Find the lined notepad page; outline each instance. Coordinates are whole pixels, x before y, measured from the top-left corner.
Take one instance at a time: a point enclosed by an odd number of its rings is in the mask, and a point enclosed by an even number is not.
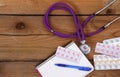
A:
[[[39,71],[38,72],[43,76],[41,77],[84,77],[89,74],[89,73],[93,71],[93,70],[94,69],[92,65],[84,55],[79,49],[75,43],[74,42],[70,43],[67,47],[67,48],[72,50],[75,51],[79,52],[81,56],[81,59],[79,63],[77,63],[61,58],[54,55],[50,58],[35,68]],[[92,69],[91,71],[83,71],[75,69],[60,67],[53,65],[57,63],[61,63],[74,65],[81,66],[91,67]]]

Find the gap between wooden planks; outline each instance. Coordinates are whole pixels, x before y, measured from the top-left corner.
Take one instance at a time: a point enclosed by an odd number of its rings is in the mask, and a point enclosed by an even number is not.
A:
[[[35,71],[35,66],[48,57],[55,52],[55,50],[59,44],[63,46],[69,42],[69,41],[73,40],[77,43],[76,39],[68,39],[60,38],[56,36],[53,35],[44,28],[43,21],[43,16],[48,7],[52,4],[58,1],[59,0],[53,0],[47,1],[49,0],[25,0],[27,1],[21,0],[22,1],[16,0],[1,0],[0,3],[0,14],[32,14],[34,15],[25,17],[23,16],[16,17],[18,16],[0,16],[0,66],[0,77],[38,77],[38,75]],[[97,11],[97,10],[101,8],[106,4],[108,0],[63,0],[61,1],[69,3],[74,10],[75,10],[76,14],[80,15],[82,15],[78,17],[83,21],[86,17],[85,14],[90,14]],[[68,16],[69,14],[65,12],[61,11],[56,11],[51,14],[53,15],[62,15],[60,16],[52,16],[51,21],[52,25],[54,25],[55,30],[61,31],[64,33],[71,33],[75,31],[73,20],[71,16]],[[91,60],[94,53],[94,48],[97,41],[101,41],[108,38],[116,37],[120,36],[119,23],[120,25],[119,21],[113,24],[113,25],[103,32],[97,35],[87,38],[88,42],[92,48],[92,53],[86,56]],[[104,14],[110,14],[108,13],[115,15],[115,16],[104,16],[98,16],[95,20],[88,24],[88,25],[85,30],[87,32],[91,32],[95,30],[113,18],[120,13],[119,6],[120,1],[117,1],[119,2],[115,4],[103,12],[101,13]],[[89,75],[87,76],[90,77],[118,77],[119,73],[119,69],[115,71],[95,71]],[[16,25],[21,22],[25,24],[25,28],[20,30],[16,29]],[[39,13],[39,16],[33,16]],[[83,15],[85,16],[83,18],[82,14]],[[28,35],[29,36],[24,36],[24,35]],[[110,11],[110,12],[107,11],[111,10]]]
[[[49,0],[51,1],[45,0],[0,0],[0,14],[27,14],[32,14],[34,15],[39,14],[39,17],[35,16],[30,16],[26,17],[22,16],[16,17],[18,16],[0,16],[0,66],[0,77],[39,77],[37,73],[35,71],[35,66],[55,52],[55,50],[59,44],[63,46],[67,43],[72,40],[75,40],[77,43],[76,39],[68,39],[60,38],[56,36],[53,35],[44,28],[43,23],[43,16],[48,7],[52,4],[58,1],[59,0]],[[69,3],[78,15],[83,15],[90,14],[96,11],[102,7],[106,4],[108,0],[61,0],[68,3]],[[66,16],[70,14],[62,11],[56,11],[51,14],[55,15],[57,14],[62,16],[58,16],[60,17],[53,16],[51,21],[53,26],[56,30],[61,31],[61,29],[63,33],[71,33],[75,31],[74,24],[71,16]],[[94,48],[97,41],[101,41],[107,38],[117,37],[120,36],[119,23],[120,25],[119,21],[113,24],[113,25],[103,32],[99,34],[89,38],[87,38],[88,42],[92,48],[92,53],[87,56],[91,61],[94,53]],[[86,32],[90,32],[95,30],[99,27],[107,22],[111,19],[115,17],[113,16],[109,17],[109,15],[107,18],[103,16],[99,16],[93,22],[89,23],[85,30]],[[95,71],[89,75],[87,76],[90,77],[118,77],[119,75],[119,70],[114,70],[116,71]],[[118,7],[120,2],[120,1],[114,5],[109,8],[110,9],[105,10],[102,14],[106,14],[108,13],[116,15],[120,13],[120,8]],[[21,22],[25,24],[25,28],[20,30],[16,29],[16,25]],[[80,17],[82,16],[78,17],[83,21],[85,17]],[[24,35],[31,35],[29,36],[22,36]]]
[[[74,9],[77,14],[90,14],[96,11],[104,6],[109,2],[111,1],[109,0],[88,0],[90,1],[86,0],[49,0],[51,1],[45,0],[20,0],[21,1],[17,0],[0,0],[0,14],[44,14],[49,6],[56,2],[63,2],[67,3]],[[120,13],[120,9],[119,7],[120,1],[118,0],[117,2],[110,7],[108,8],[112,11],[110,12],[114,14],[118,14]],[[63,12],[59,11],[55,11],[57,12],[54,12],[54,14],[68,14],[68,13],[61,11]],[[102,13],[106,13],[108,11],[106,10]]]
[[[19,17],[15,16],[1,16],[2,19],[0,19],[0,40],[0,61],[29,61],[33,60],[37,61],[45,59],[55,52],[56,49],[58,45],[65,46],[68,42],[72,41],[76,41],[76,43],[78,43],[77,39],[73,38],[61,38],[54,35],[46,30],[43,23],[43,16],[38,17],[30,16],[26,17],[22,16]],[[104,31],[94,36],[86,38],[88,43],[92,48],[92,52],[88,55],[86,56],[90,59],[92,59],[92,57],[94,54],[94,50],[96,42],[100,42],[105,39],[109,38],[118,37],[120,36],[119,23],[120,25],[119,21],[117,21],[114,23],[108,28]],[[51,18],[51,22],[55,30],[65,33],[73,33],[75,30],[75,26],[73,20],[71,16],[52,16]],[[91,32],[96,30],[117,16],[107,16],[107,18],[106,20],[106,16],[96,16],[94,20],[89,23],[85,28],[85,31],[86,33]],[[25,24],[25,28],[20,30],[18,29],[16,29],[16,24],[18,23],[21,22]],[[86,17],[87,16],[79,16],[82,22]],[[7,22],[4,22],[5,21]]]

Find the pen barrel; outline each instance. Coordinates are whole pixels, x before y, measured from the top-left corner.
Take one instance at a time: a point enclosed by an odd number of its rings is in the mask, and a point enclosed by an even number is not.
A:
[[[90,71],[92,69],[89,67],[85,67],[77,66],[67,65],[67,67],[72,68],[78,69],[79,70]]]
[[[60,67],[71,68],[81,70],[85,71],[89,71],[93,68],[81,66],[70,65],[64,64],[55,64],[55,65]]]

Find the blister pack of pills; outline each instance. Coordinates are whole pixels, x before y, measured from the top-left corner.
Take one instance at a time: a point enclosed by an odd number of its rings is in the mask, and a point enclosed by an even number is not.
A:
[[[109,70],[120,69],[120,58],[117,58],[104,55],[94,55],[94,64],[95,70]]]
[[[117,38],[107,39],[103,41],[103,44],[112,45],[112,46],[116,46],[120,47],[120,37]]]
[[[81,54],[78,52],[74,51],[70,49],[67,49],[63,47],[59,46],[57,50],[55,55],[61,58],[66,59],[70,61],[78,63],[79,61],[80,63]]]
[[[96,46],[95,51],[96,53],[100,53],[106,55],[116,57],[120,57],[120,47],[108,45],[109,44],[97,43]]]

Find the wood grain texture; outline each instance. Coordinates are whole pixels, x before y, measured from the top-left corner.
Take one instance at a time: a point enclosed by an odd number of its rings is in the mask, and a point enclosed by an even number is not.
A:
[[[59,1],[68,3],[75,11],[82,23],[88,15],[96,11],[106,5],[110,0],[59,0],[11,0],[0,0],[0,77],[39,77],[35,70],[35,67],[46,59],[53,54],[54,54],[56,49],[58,45],[64,46],[71,41],[75,41],[79,47],[79,41],[75,38],[61,38],[54,35],[45,29],[43,22],[43,18],[44,14],[48,8],[48,7],[54,3]],[[88,23],[84,30],[85,30],[85,34],[86,33],[92,32],[96,30],[100,27],[104,25],[111,20],[119,15],[120,15],[120,9],[119,4],[120,6],[120,1],[118,0],[118,1],[99,15],[93,19],[90,23]],[[54,11],[51,16],[50,21],[51,24],[54,29],[63,33],[67,33],[69,34],[75,32],[75,27],[72,16],[70,16],[67,12],[61,11]],[[120,23],[119,24],[120,20],[113,24],[108,28],[102,32],[96,35],[87,38],[87,43],[91,46],[92,50],[90,54],[86,55],[87,57],[92,63],[93,64],[92,59],[93,61],[94,50],[96,42],[101,42],[105,39],[116,37],[120,37],[120,31],[119,27]],[[95,71],[88,75],[87,77],[117,77],[120,75],[119,70],[113,70],[111,71]],[[8,15],[3,15],[3,14],[7,14]]]
[[[1,63],[0,64],[0,77],[39,77],[39,76],[36,71],[35,68],[35,66],[40,62],[3,62]]]
[[[10,17],[3,17],[3,20],[6,21],[10,19],[9,25],[7,24],[9,23],[1,22],[0,23],[2,26],[0,30],[1,34],[4,33],[13,35],[12,34],[22,35],[20,36],[16,36],[0,35],[0,57],[1,65],[0,63],[1,70],[0,74],[4,77],[26,77],[26,76],[33,77],[39,77],[34,68],[39,62],[44,60],[46,59],[55,52],[56,48],[60,45],[63,46],[72,40],[76,41],[77,44],[79,42],[75,39],[65,38],[61,38],[54,35],[53,35],[44,28],[42,21],[42,18],[40,21],[36,21],[39,17],[38,18],[30,17],[18,17],[18,20],[16,21],[16,19],[17,17],[13,17],[11,20]],[[97,41],[102,42],[102,40],[109,38],[115,37],[119,37],[120,36],[119,23],[120,25],[119,21],[117,21],[104,31],[94,36],[87,38],[88,45],[89,44],[92,48],[92,52],[87,56],[91,61],[93,58],[95,45]],[[52,19],[53,18],[51,22],[53,23],[55,29],[57,30],[62,29],[64,28],[63,32],[71,33],[75,31],[74,25],[72,21],[72,17],[68,16],[58,17],[54,17],[53,15]],[[85,32],[90,32],[94,31],[102,25],[106,24],[106,22],[108,22],[114,18],[116,17],[114,16],[108,16],[108,19],[105,19],[105,16],[98,16],[85,27]],[[89,75],[87,76],[90,77],[102,77],[100,76],[107,77],[113,77],[111,76],[117,77],[119,74],[117,70],[115,71],[95,71]],[[26,24],[26,28],[22,30],[18,30],[14,28],[17,23],[14,22],[21,22],[19,21],[21,19],[25,20],[22,22],[27,23],[30,21],[34,23],[27,25]],[[41,35],[22,36],[24,33],[24,35],[30,34],[39,34]],[[83,20],[87,17],[80,17],[82,16],[78,17]],[[36,25],[36,31],[35,28],[33,25]],[[31,28],[27,27],[27,26],[32,26]],[[64,21],[66,23],[60,23]],[[27,28],[29,30],[26,32]],[[56,23],[53,22],[56,20]],[[61,25],[62,26],[57,26],[57,25]],[[34,19],[33,21],[30,19]],[[6,30],[8,31],[10,32],[6,32]],[[39,26],[37,26],[38,23]],[[69,25],[70,27],[67,26]],[[2,19],[0,20],[2,21]],[[13,23],[14,25],[12,25]],[[28,21],[25,21],[26,20]],[[32,30],[32,33],[31,32]]]
[[[3,77],[40,77],[36,71],[35,68],[35,66],[39,64],[41,62],[4,62],[0,63],[0,76]],[[118,77],[119,73],[119,70],[116,70],[112,71],[95,71],[90,74],[87,76],[85,77]]]
[[[9,36],[7,37],[5,35],[5,38],[3,36],[4,40],[6,38],[9,38],[5,40],[7,40],[6,43],[2,44],[1,42],[0,55],[1,55],[0,58],[1,61],[7,60],[7,61],[24,60],[22,61],[27,60],[36,60],[34,61],[42,60],[46,58],[52,54],[56,52],[55,51],[57,47],[57,46],[62,45],[64,45],[70,41],[72,40],[70,39],[65,39],[59,38],[55,36],[50,36],[46,35],[48,36],[33,36],[27,37],[21,36],[23,37],[18,37],[10,38]],[[3,46],[4,45],[6,46]]]
[[[0,34],[12,35],[16,35],[20,36],[21,34],[21,36],[28,35],[28,36],[33,35],[46,35],[51,34],[49,35],[53,34],[46,29],[44,24],[43,23],[43,16],[37,16],[39,17],[33,16],[0,16]],[[58,31],[58,32],[67,33],[69,34],[75,32],[75,26],[72,16],[51,16],[50,19],[50,24],[54,30]],[[89,22],[85,28],[85,31],[90,32],[95,30],[100,27],[104,25],[116,17],[118,16],[96,16],[91,22]],[[25,26],[23,29],[20,29],[16,28],[17,24],[19,24],[20,23],[24,23],[24,27]],[[81,23],[89,16],[78,16],[79,20],[80,18]],[[112,24],[114,26],[114,25],[118,25],[120,24],[119,21],[119,19],[116,23]],[[105,18],[107,17],[107,19]],[[118,28],[114,28],[116,29]],[[116,27],[118,26],[115,26]]]
[[[18,1],[20,0],[0,0],[0,14],[43,14],[45,13],[49,6],[56,2],[65,2],[70,4],[73,9],[74,9],[77,14],[90,14],[94,12],[98,11],[98,9],[100,9],[104,6],[110,1],[108,0],[88,0],[90,1],[86,0],[73,0],[75,1],[71,0],[49,0],[51,1],[45,0],[22,0]],[[118,14],[119,12],[120,14],[120,10],[119,5],[120,1],[118,0],[118,2],[114,4],[114,5],[109,8],[110,9],[112,9],[112,13]],[[57,12],[52,13],[54,14],[65,14],[65,12],[57,11]],[[106,13],[107,10],[103,12],[104,13]]]
[[[12,61],[19,60],[19,61],[24,60],[37,60],[38,62],[39,58],[41,60],[46,58],[56,50],[57,46],[62,45],[62,46],[66,44],[71,41],[76,41],[77,44],[78,42],[79,41],[75,38],[62,38],[54,35],[46,30],[43,24],[42,18],[36,17],[12,17],[12,18],[8,16],[9,17],[3,17],[0,22],[0,43],[0,59],[1,61],[5,60],[8,61],[8,60]],[[88,55],[89,60],[90,58],[91,60],[94,53],[94,52],[94,50],[96,42],[101,42],[102,40],[114,37],[118,37],[120,36],[119,23],[120,25],[119,21],[117,21],[104,31],[94,36],[86,38],[88,43],[92,48],[93,49],[92,51],[93,53],[92,53]],[[73,20],[71,16],[67,16],[57,17],[52,16],[51,22],[55,30],[60,31],[60,33],[62,29],[62,33],[73,33],[75,30],[75,26],[73,22]],[[106,24],[106,22],[108,22],[112,20],[116,16],[108,16],[106,20],[106,16],[98,16],[85,27],[85,32],[88,33],[92,32],[96,30],[100,27]],[[15,27],[18,22],[22,22],[25,23],[25,29],[19,30]],[[86,16],[84,17],[79,16],[80,19],[82,19],[82,22],[86,17]],[[5,21],[8,21],[8,23],[3,22]],[[111,30],[112,28],[112,32]],[[65,23],[62,23],[63,22]]]

